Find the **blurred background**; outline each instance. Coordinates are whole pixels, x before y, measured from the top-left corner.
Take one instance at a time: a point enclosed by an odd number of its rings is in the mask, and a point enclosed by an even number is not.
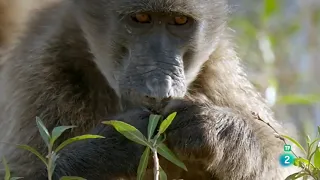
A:
[[[234,41],[237,46],[237,51],[245,64],[249,77],[264,96],[275,112],[275,117],[289,128],[295,128],[298,134],[299,140],[303,143],[307,134],[314,139],[317,128],[320,124],[320,0],[229,0],[231,7],[230,25],[234,32]]]

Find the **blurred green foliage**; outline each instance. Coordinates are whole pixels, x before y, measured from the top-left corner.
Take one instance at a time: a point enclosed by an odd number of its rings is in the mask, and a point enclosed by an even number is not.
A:
[[[286,125],[291,127],[292,122],[296,125],[300,140],[304,140],[305,134],[316,135],[316,125],[320,125],[320,72],[318,69],[320,65],[320,1],[314,0],[305,1],[293,0],[265,0],[261,1],[245,0],[229,0],[232,8],[232,14],[230,20],[230,27],[235,30],[233,34],[239,55],[243,60],[249,73],[249,77],[255,85],[262,93],[276,113],[276,117]]]

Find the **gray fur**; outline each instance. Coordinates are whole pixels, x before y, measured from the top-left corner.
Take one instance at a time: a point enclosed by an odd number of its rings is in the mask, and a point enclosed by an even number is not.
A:
[[[280,180],[285,178],[291,170],[280,167],[278,159],[283,147],[282,142],[274,136],[273,130],[265,124],[253,118],[250,112],[257,112],[267,122],[282,132],[281,126],[274,120],[272,112],[248,80],[228,38],[228,28],[226,27],[227,3],[223,0],[74,0],[57,3],[37,14],[21,41],[13,51],[7,56],[1,72],[0,91],[0,119],[0,141],[32,145],[44,153],[46,149],[36,128],[35,117],[39,116],[50,130],[57,125],[77,125],[76,129],[65,134],[61,140],[88,132],[104,135],[105,139],[79,142],[66,148],[60,156],[54,178],[64,175],[82,176],[90,180],[103,179],[134,178],[143,147],[127,140],[112,128],[99,123],[106,119],[119,119],[131,124],[146,133],[148,116],[153,109],[165,115],[174,111],[179,112],[168,132],[167,143],[188,166],[189,172],[184,172],[161,158],[161,162],[170,179],[263,180]],[[0,156],[6,156],[14,172],[29,179],[46,179],[44,168],[34,156],[6,144],[0,144]],[[193,19],[190,26],[169,26],[165,23],[167,18],[175,13],[185,14]],[[133,23],[127,14],[141,12],[151,12],[155,24],[138,25]],[[146,179],[153,179],[149,170]]]

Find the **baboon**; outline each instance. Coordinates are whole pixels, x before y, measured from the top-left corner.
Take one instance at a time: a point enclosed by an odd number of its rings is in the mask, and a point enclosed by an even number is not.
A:
[[[168,174],[168,179],[264,180],[280,180],[286,177],[290,171],[279,165],[278,158],[283,150],[283,142],[274,136],[274,131],[266,123],[254,119],[251,113],[256,111],[265,122],[269,123],[280,132],[284,131],[274,119],[273,114],[260,95],[249,82],[229,39],[229,30],[227,26],[228,6],[226,0],[70,0],[56,3],[38,12],[28,25],[28,29],[21,38],[19,44],[7,55],[1,71],[0,90],[1,122],[0,141],[15,144],[27,144],[45,153],[46,148],[38,132],[35,121],[36,116],[40,117],[49,129],[59,125],[77,125],[75,129],[64,134],[61,140],[81,134],[90,133],[102,135],[107,138],[82,141],[66,147],[59,155],[53,179],[68,175],[84,177],[89,180],[134,179],[140,158],[144,147],[128,140],[111,127],[102,124],[101,120],[116,119],[126,122],[138,128],[142,133],[146,134],[149,114],[156,112],[165,116],[172,112],[177,112],[177,116],[167,131],[166,143],[188,167],[187,172],[161,159],[162,167]],[[28,179],[46,179],[46,171],[40,161],[33,155],[8,144],[0,143],[0,156],[6,157],[13,172]]]

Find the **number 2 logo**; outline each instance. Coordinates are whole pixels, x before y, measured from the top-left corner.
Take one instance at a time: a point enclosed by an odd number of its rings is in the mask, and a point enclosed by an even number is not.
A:
[[[287,167],[293,165],[295,157],[291,154],[287,153],[283,154],[281,154],[279,158],[279,160],[280,164],[284,167]]]
[[[285,164],[290,164],[289,159],[290,161],[290,156],[285,156]]]

